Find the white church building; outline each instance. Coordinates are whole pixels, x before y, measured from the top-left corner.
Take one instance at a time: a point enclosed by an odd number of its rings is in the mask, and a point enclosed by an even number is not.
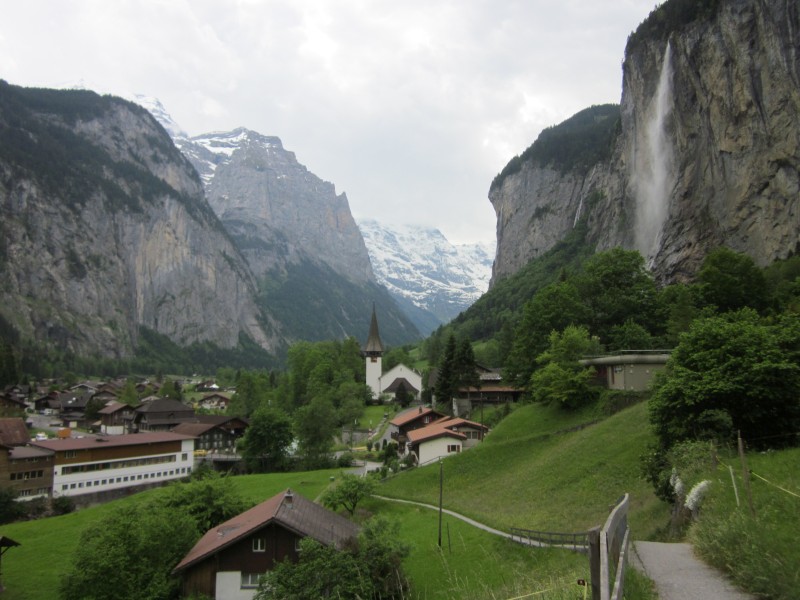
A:
[[[421,374],[405,365],[398,364],[384,374],[382,367],[383,346],[380,338],[377,319],[374,304],[373,307],[370,328],[367,341],[362,352],[365,358],[366,382],[372,392],[372,398],[378,399],[385,395],[395,396],[399,391],[404,390],[412,397],[413,401],[419,401],[422,388],[422,378]]]

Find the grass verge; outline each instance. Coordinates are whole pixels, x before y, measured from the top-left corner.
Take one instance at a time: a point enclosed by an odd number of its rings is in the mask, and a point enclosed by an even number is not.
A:
[[[727,461],[733,469],[734,479],[725,463],[709,477],[712,483],[698,518],[689,530],[689,537],[700,554],[706,561],[729,574],[737,586],[763,597],[779,600],[797,599],[800,588],[800,544],[796,541],[800,528],[800,447],[795,449],[764,453],[751,453],[747,456],[755,516],[751,513],[738,459]],[[736,499],[737,491],[740,499],[739,506]]]

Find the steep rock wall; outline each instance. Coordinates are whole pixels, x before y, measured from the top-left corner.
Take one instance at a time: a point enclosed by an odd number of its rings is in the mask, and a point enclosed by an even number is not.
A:
[[[586,178],[579,171],[557,172],[532,160],[489,193],[497,214],[498,247],[492,282],[513,273],[531,259],[550,248],[571,229],[580,199],[594,199],[584,213],[589,223],[589,241],[602,250],[618,245],[643,251],[659,280],[690,280],[709,250],[722,244],[750,255],[762,266],[798,251],[800,239],[800,6],[792,0],[733,0],[721,3],[710,13],[668,29],[631,37],[624,62],[620,129],[611,158],[597,164]],[[667,163],[658,210],[664,216],[654,226],[652,214],[644,209],[644,190],[653,178],[645,159],[661,80],[669,87],[662,122]],[[659,20],[658,10],[670,12],[669,1],[656,10],[640,29],[650,31]],[[663,79],[667,42],[670,47],[669,70]]]
[[[136,342],[139,326],[146,326],[181,344],[210,340],[223,347],[236,346],[241,331],[269,350],[279,342],[266,315],[260,315],[253,302],[255,286],[244,260],[232,244],[204,198],[200,180],[149,113],[120,99],[102,98],[87,92],[44,92],[3,85],[0,94],[0,136],[5,149],[0,157],[0,201],[2,244],[0,248],[0,314],[24,336],[76,354],[129,357]]]

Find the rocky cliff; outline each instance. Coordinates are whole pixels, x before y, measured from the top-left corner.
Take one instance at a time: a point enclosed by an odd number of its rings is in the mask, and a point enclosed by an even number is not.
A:
[[[204,198],[201,180],[158,123],[143,108],[117,98],[99,96],[91,92],[24,89],[0,82],[0,268],[3,284],[0,288],[0,316],[24,338],[42,342],[53,348],[86,356],[126,357],[132,355],[140,325],[165,335],[181,345],[210,340],[222,347],[236,346],[242,333],[268,350],[280,342],[269,317],[255,306],[256,285],[247,265]]]
[[[723,244],[747,254],[763,265],[797,252],[800,242],[800,9],[794,0],[736,0],[687,3],[671,0],[658,7],[629,38],[624,62],[619,125],[610,137],[608,151],[591,164],[564,165],[551,153],[526,152],[494,181],[489,196],[497,214],[498,247],[492,282],[512,273],[563,237],[580,216],[587,219],[590,240],[601,250],[618,245],[641,250],[661,281],[690,280],[708,250]]]
[[[346,194],[336,194],[334,185],[319,178],[298,162],[293,152],[285,150],[279,138],[241,128],[230,132],[207,134],[188,139],[176,136],[175,143],[191,161],[205,182],[209,202],[246,257],[254,273],[259,276],[276,269],[284,270],[287,263],[296,264],[303,260],[322,263],[346,278],[359,282],[375,282],[366,246],[350,211]]]

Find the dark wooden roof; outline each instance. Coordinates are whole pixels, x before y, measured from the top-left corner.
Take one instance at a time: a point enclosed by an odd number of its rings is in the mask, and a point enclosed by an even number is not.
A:
[[[406,379],[402,377],[395,379],[391,384],[384,389],[385,392],[394,393],[397,391],[401,384],[403,385],[406,391],[410,393],[415,394],[420,391]]]
[[[22,418],[0,418],[0,445],[7,446],[21,446],[27,444],[30,439],[30,434]]]
[[[208,531],[204,535],[174,569],[173,573],[179,572],[217,553],[271,523],[276,523],[300,536],[312,538],[324,545],[339,547],[347,540],[357,536],[359,530],[358,526],[347,519],[287,489],[282,492]]]
[[[373,307],[369,332],[367,341],[364,349],[364,353],[369,355],[372,354],[382,354],[384,349],[380,338],[375,308],[373,303]]]
[[[136,413],[162,413],[193,412],[195,411],[192,407],[175,400],[167,398],[160,398],[149,402],[145,403],[136,408]]]
[[[216,428],[217,424],[208,423],[186,422],[182,422],[171,429],[171,432],[198,437],[207,432]]]
[[[128,408],[132,409],[133,407],[123,403],[116,401],[110,401],[101,409],[97,413],[105,415],[112,414],[123,409]]]

